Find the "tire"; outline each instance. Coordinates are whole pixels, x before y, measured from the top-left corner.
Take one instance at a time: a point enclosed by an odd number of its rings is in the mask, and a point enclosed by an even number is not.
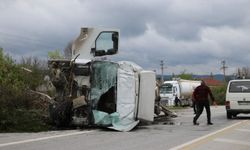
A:
[[[232,119],[232,114],[228,112],[227,113],[227,119]]]

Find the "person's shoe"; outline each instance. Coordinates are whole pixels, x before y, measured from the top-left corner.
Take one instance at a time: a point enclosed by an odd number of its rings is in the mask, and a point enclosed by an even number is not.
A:
[[[193,125],[197,125],[198,127],[199,123],[195,122],[193,122]]]
[[[213,123],[212,122],[208,122],[207,125],[213,125]]]

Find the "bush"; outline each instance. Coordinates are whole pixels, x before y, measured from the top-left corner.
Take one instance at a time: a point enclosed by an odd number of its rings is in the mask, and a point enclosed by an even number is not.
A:
[[[48,123],[47,118],[41,115],[42,112],[38,110],[17,109],[0,109],[0,132],[35,132],[47,130],[51,127],[50,126]]]
[[[224,105],[225,101],[226,91],[227,85],[223,85],[223,86],[216,87],[212,87],[211,90],[213,94],[218,105]]]
[[[40,119],[44,117],[40,114],[42,114],[38,108],[35,112],[34,109],[34,104],[37,100],[36,97],[30,96],[30,89],[35,90],[35,88],[43,82],[44,70],[39,68],[38,61],[33,61],[37,63],[30,64],[24,63],[20,64],[16,64],[10,56],[4,54],[2,49],[0,47],[0,132],[9,131],[35,131],[39,129],[45,129],[42,127],[45,127],[43,122],[44,121]],[[33,71],[30,73],[21,68],[26,67]]]

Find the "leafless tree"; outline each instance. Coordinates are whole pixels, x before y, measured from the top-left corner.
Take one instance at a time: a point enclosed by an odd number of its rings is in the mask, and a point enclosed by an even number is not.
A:
[[[21,65],[24,67],[26,67],[30,69],[34,68],[39,69],[46,70],[47,68],[47,61],[42,59],[40,59],[37,57],[29,56],[31,57],[22,57],[20,64]]]
[[[250,67],[241,67],[243,68],[239,68],[238,67],[237,72],[236,74],[238,78],[245,78],[249,79],[250,77]]]

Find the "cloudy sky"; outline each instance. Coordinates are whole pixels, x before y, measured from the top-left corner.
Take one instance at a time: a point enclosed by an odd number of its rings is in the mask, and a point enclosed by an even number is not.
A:
[[[17,59],[23,56],[35,56],[43,58],[47,58],[47,52],[52,50],[59,49],[63,50],[69,42],[78,36],[81,27],[97,27],[118,28],[121,32],[119,55],[114,58],[117,60],[127,60],[135,62],[146,69],[155,70],[159,73],[160,64],[160,60],[164,60],[165,66],[165,74],[179,73],[185,71],[189,73],[199,74],[222,73],[220,69],[222,60],[226,60],[227,74],[232,74],[236,72],[236,68],[241,67],[249,66],[250,58],[250,0],[138,0],[134,1],[124,0],[0,0],[0,47],[4,48],[4,51]]]

